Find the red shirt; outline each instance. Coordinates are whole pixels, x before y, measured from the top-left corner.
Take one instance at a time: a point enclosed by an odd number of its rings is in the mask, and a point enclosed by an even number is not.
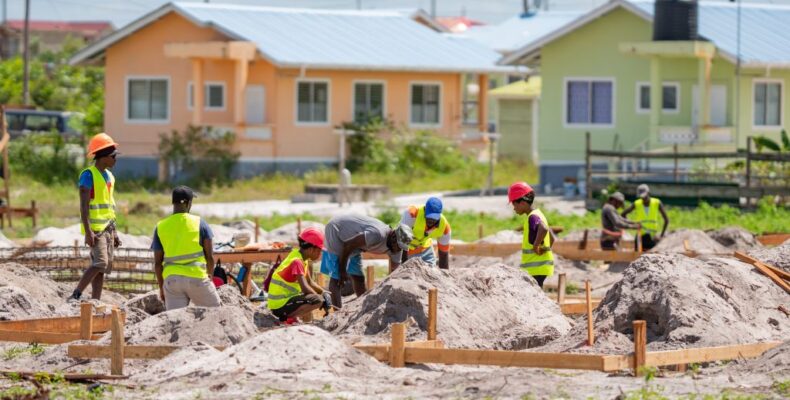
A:
[[[305,266],[303,261],[297,259],[292,261],[290,265],[281,271],[279,273],[280,277],[287,282],[294,283],[298,281],[299,276],[305,275]]]

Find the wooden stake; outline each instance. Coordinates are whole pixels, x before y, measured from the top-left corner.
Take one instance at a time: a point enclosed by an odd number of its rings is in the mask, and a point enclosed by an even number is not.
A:
[[[640,227],[637,232],[637,236],[635,240],[636,240],[637,246],[637,252],[640,253],[642,252],[642,230]]]
[[[478,226],[478,239],[482,239],[484,236],[484,230],[483,225],[481,222]]]
[[[251,293],[252,287],[251,283],[252,281],[252,263],[242,263],[242,265],[246,270],[242,286],[243,290],[243,297],[247,298],[251,297]]]
[[[112,350],[111,359],[111,375],[123,375],[124,353],[124,329],[120,315],[120,311],[117,309],[112,309],[112,316],[111,345]]]
[[[79,241],[80,240],[76,239],[74,241],[74,256],[77,257],[79,256]]]
[[[690,246],[688,240],[685,240],[683,241],[684,249],[686,252],[692,251],[690,249]]]
[[[591,297],[591,285],[589,279],[585,283],[587,309],[588,341],[588,345],[593,347],[594,341],[594,331],[592,311],[593,309]]]
[[[768,277],[787,292],[790,293],[790,285],[785,281],[775,272],[765,264],[754,258],[740,251],[736,251],[734,254],[735,257],[740,260],[752,264],[756,268],[762,273]]]
[[[566,291],[566,274],[564,273],[560,273],[558,279],[558,294],[557,301],[560,306],[565,303]]]
[[[646,363],[646,322],[642,320],[633,322],[634,340],[634,372],[635,376],[641,376],[642,372],[641,369],[645,367]]]
[[[259,219],[256,217],[254,220],[254,239],[255,243],[258,243],[259,241],[259,231],[260,227],[259,223]]]
[[[375,269],[373,265],[369,265],[366,269],[366,288],[368,291],[372,290],[375,284]]]
[[[90,340],[92,336],[93,332],[93,316],[92,318],[93,304],[86,302],[80,304],[80,338],[83,340]]]
[[[427,336],[428,340],[437,340],[437,317],[438,295],[438,288],[430,288],[428,294],[428,319]]]
[[[302,231],[302,222],[301,217],[297,217],[297,237]]]
[[[391,326],[391,333],[392,335],[390,351],[390,365],[394,368],[400,368],[405,366],[404,360],[406,324],[404,323],[396,323]]]
[[[579,242],[578,249],[581,250],[585,250],[587,246],[588,236],[588,229],[585,229],[584,232],[582,241]]]

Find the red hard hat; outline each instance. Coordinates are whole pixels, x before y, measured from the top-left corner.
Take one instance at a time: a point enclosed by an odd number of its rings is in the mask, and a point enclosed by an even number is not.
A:
[[[323,248],[324,244],[324,233],[319,230],[320,229],[314,228],[308,228],[303,230],[299,236],[300,239],[315,246],[319,248]]]
[[[508,192],[508,199],[510,203],[523,197],[533,192],[533,190],[527,183],[523,182],[516,182],[509,187]]]

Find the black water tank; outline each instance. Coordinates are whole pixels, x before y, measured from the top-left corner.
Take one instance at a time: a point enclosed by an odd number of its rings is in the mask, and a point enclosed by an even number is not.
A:
[[[656,0],[654,6],[653,40],[658,41],[676,41],[699,40],[698,31],[698,5],[697,1],[672,0]]]

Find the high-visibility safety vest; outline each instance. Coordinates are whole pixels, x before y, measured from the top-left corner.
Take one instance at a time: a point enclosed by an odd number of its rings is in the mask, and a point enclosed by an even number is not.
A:
[[[89,213],[88,218],[91,230],[95,232],[101,232],[105,230],[110,223],[116,219],[115,209],[114,194],[115,179],[111,171],[105,170],[110,182],[106,182],[100,171],[94,166],[90,166],[81,172],[89,171],[92,175],[94,196],[89,203]],[[80,223],[82,234],[85,234],[85,227]],[[109,189],[107,183],[109,183]]]
[[[540,210],[535,209],[529,214],[525,220],[523,232],[522,252],[520,268],[532,276],[549,276],[553,275],[554,269],[554,260],[553,253],[549,250],[544,251],[541,255],[535,253],[533,245],[529,241],[529,217],[536,214],[547,227],[548,225],[547,219]],[[548,248],[550,245],[550,234],[548,231],[542,243],[543,247]]]
[[[426,228],[425,205],[417,208],[417,213],[413,229],[414,238],[409,245],[409,250],[410,252],[427,248],[432,246],[432,240],[442,237],[447,227],[448,223],[444,215],[441,215],[439,225],[426,235]]]
[[[186,213],[176,213],[158,222],[157,227],[157,234],[164,250],[163,271],[163,278],[173,275],[178,275],[193,278],[204,279],[208,277],[206,270],[206,261],[203,248],[200,242],[200,217]]]
[[[637,199],[634,203],[634,214],[633,221],[638,222],[642,224],[642,228],[645,233],[654,234],[658,232],[659,227],[658,223],[659,215],[659,208],[661,203],[659,199],[651,196],[648,213],[645,215],[644,207],[644,203],[643,199]]]
[[[298,281],[294,282],[286,282],[279,274],[289,267],[296,259],[305,262],[298,248],[291,251],[274,272],[271,278],[267,300],[267,307],[272,310],[281,308],[287,303],[289,299],[302,293],[301,287]]]

